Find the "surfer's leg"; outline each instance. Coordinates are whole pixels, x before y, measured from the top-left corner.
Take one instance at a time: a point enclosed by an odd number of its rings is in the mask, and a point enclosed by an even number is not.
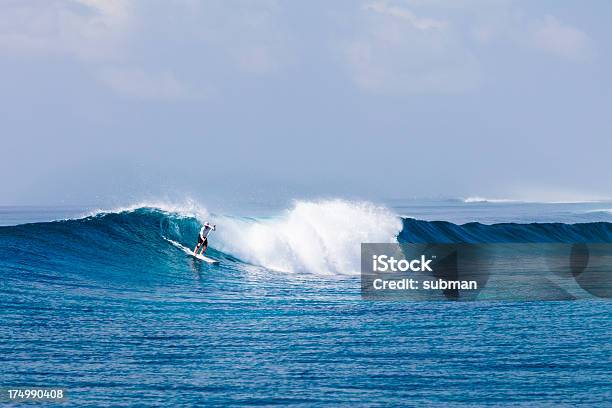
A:
[[[200,236],[198,236],[198,241],[195,249],[194,250],[194,255],[197,255],[198,250],[200,249],[202,245],[206,242],[206,240],[202,240]]]
[[[202,255],[203,255],[206,250],[208,245],[208,242],[207,237],[202,244],[201,256]]]

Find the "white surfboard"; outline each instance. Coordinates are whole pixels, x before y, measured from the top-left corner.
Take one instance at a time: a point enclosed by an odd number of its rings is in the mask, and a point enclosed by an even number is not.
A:
[[[188,248],[181,244],[173,240],[164,237],[164,239],[171,243],[173,245],[182,250],[187,254],[202,261],[212,264],[218,264],[220,261],[199,254],[195,255],[192,249]]]
[[[219,261],[205,256],[200,254],[195,255],[191,250],[189,253],[189,255],[191,255],[193,257],[208,263],[213,264],[218,264],[219,262]]]

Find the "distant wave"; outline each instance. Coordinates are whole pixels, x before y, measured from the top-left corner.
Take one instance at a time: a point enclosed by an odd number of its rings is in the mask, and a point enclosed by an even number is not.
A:
[[[593,203],[609,202],[609,199],[572,198],[547,199],[537,198],[524,199],[498,198],[491,198],[479,196],[471,196],[469,197],[460,199],[465,203],[518,203],[541,204],[570,204]]]
[[[602,208],[600,209],[595,209],[584,211],[587,213],[603,213],[612,214],[612,208]]]
[[[521,202],[520,200],[516,200],[499,198],[487,198],[479,196],[471,196],[473,197],[468,197],[461,200],[465,203],[502,203]]]

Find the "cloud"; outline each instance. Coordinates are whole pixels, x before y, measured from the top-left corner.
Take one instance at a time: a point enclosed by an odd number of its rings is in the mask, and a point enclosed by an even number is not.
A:
[[[114,54],[127,26],[128,20],[128,2],[124,0],[76,0],[72,1],[52,0],[37,2],[24,0],[22,1],[3,3],[0,19],[0,53],[29,56],[65,55],[85,60],[107,59]]]
[[[561,58],[570,61],[588,61],[594,56],[596,51],[595,42],[585,31],[562,22],[555,16],[550,15],[540,18],[520,12],[511,7],[511,3],[506,4],[500,3],[497,8],[490,9],[490,13],[481,15],[479,19],[475,20],[470,30],[474,39],[481,45],[494,45],[498,44],[511,45],[515,47],[539,50],[550,56]]]
[[[509,53],[525,49],[536,49],[544,54],[572,61],[589,61],[595,54],[595,43],[585,31],[562,22],[551,14],[541,18],[517,7],[513,1],[505,0],[472,1],[450,0],[375,0],[362,6],[360,18],[355,20],[352,38],[345,43],[344,55],[350,77],[357,86],[366,92],[394,95],[409,95],[417,93],[433,93],[464,92],[477,88],[486,74],[481,67],[488,65],[480,61],[491,55],[492,47]]]
[[[170,73],[166,72],[156,73],[147,72],[137,68],[107,68],[102,70],[98,74],[98,78],[116,92],[121,95],[129,98],[155,100],[175,100],[187,96],[186,88]]]
[[[469,91],[478,87],[484,74],[481,61],[493,47],[511,52],[513,48],[534,48],[548,54],[572,61],[588,60],[595,52],[594,42],[584,31],[561,22],[551,15],[541,19],[521,12],[508,0],[372,0],[357,7],[351,2],[332,7],[344,21],[337,21],[322,12],[316,21],[306,20],[284,3],[272,0],[219,2],[215,1],[183,0],[171,3],[142,0],[17,0],[0,4],[0,56],[61,59],[78,65],[87,73],[124,97],[129,95],[161,101],[194,96],[194,90],[230,86],[242,80],[272,78],[295,67],[321,63],[320,71],[336,71],[338,59],[352,82],[366,92],[390,95],[409,95],[417,93],[448,93]],[[324,45],[341,43],[340,58],[326,58]],[[146,93],[140,86],[148,81],[155,88]],[[342,39],[337,27],[351,27]],[[125,83],[128,76],[139,83],[131,87]]]
[[[248,1],[226,2],[184,0],[172,3],[132,0],[20,0],[1,3],[0,8],[0,56],[46,59],[54,58],[79,65],[93,77],[123,97],[146,98],[157,101],[196,97],[194,89],[210,89],[216,86],[219,77],[260,76],[275,74],[286,66],[292,48],[287,45],[286,28],[280,15],[280,9],[274,0],[255,2]]]
[[[386,2],[378,1],[364,6],[365,20],[362,32],[345,47],[345,54],[352,79],[363,90],[376,93],[391,94],[405,94],[429,92],[459,92],[475,88],[479,81],[479,63],[473,54],[461,42],[447,21],[419,16],[407,8],[396,6],[391,6]]]
[[[404,20],[415,28],[420,30],[441,29],[446,27],[446,23],[443,21],[427,18],[421,18],[417,16],[409,10],[399,7],[391,6],[385,2],[379,1],[377,2],[368,4],[364,6],[364,9],[387,15]]]
[[[532,44],[538,48],[562,58],[579,61],[589,59],[594,53],[593,42],[587,34],[576,28],[563,24],[555,17],[548,15],[538,24],[534,28],[531,34]]]

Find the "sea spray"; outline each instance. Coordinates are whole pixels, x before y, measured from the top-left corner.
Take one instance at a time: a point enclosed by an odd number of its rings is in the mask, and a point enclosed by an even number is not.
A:
[[[296,201],[293,207],[277,218],[253,219],[223,217],[218,220],[219,229],[213,245],[224,252],[231,253],[245,261],[279,271],[332,275],[336,274],[343,275],[359,273],[360,263],[360,243],[365,242],[396,242],[396,238],[402,227],[400,218],[387,208],[364,202],[353,202],[342,200],[327,200],[323,201]]]

